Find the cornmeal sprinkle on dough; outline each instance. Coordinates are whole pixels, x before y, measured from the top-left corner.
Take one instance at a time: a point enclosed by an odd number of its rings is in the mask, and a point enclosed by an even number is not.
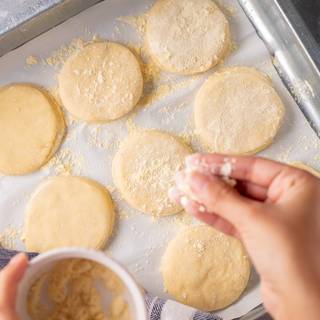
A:
[[[227,20],[222,12],[213,1],[205,0],[158,0],[148,14],[146,30],[146,42],[152,57],[161,68],[169,72],[188,75],[204,72],[208,70],[219,62],[227,52],[231,42],[230,35],[229,25]]]
[[[121,145],[113,161],[112,170],[114,182],[125,199],[135,208],[147,213],[157,216],[169,215],[181,211],[181,207],[171,202],[168,196],[168,191],[173,185],[173,181],[174,173],[182,169],[185,157],[192,151],[187,146],[174,137],[164,132],[153,130],[141,131],[139,130],[127,138]]]
[[[59,92],[65,108],[76,117],[87,122],[105,122],[118,119],[130,112],[136,105],[142,95],[143,87],[143,77],[138,59],[129,49],[124,46],[114,42],[100,42],[87,44],[83,49],[71,56],[65,63],[58,76],[59,86]]]
[[[272,85],[270,79],[253,68],[243,67],[235,67],[222,70],[213,74],[203,85],[198,92],[195,101],[195,110],[194,115],[196,128],[200,136],[202,141],[211,151],[226,154],[235,154],[240,155],[257,153],[270,145],[278,132],[283,122],[285,109],[280,97]]]

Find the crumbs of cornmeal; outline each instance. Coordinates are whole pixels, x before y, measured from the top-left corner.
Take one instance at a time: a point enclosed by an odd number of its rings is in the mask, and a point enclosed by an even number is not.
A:
[[[41,59],[35,56],[31,55],[26,58],[26,65],[30,66],[38,64],[40,60],[44,65],[48,65],[54,67],[61,67],[70,56],[76,52],[84,48],[85,44],[103,41],[103,39],[98,35],[94,33],[93,38],[87,41],[81,38],[76,38],[72,40],[69,44],[63,45],[53,52],[46,58]]]
[[[61,46],[61,47],[56,50],[48,57],[44,60],[44,63],[50,66],[59,67],[61,67],[70,56],[76,52],[84,48],[84,47],[86,43],[82,38],[77,38],[72,40],[70,44]]]
[[[20,238],[21,234],[21,229],[16,228],[11,226],[9,226],[0,232],[0,247],[8,249],[12,249],[16,248],[16,243],[19,238]]]
[[[113,152],[117,149],[120,143],[120,141],[113,133],[112,135],[112,130],[108,130],[107,133],[107,137],[106,135],[106,131],[102,130],[104,126],[98,125],[91,125],[88,129],[88,144],[95,147]]]
[[[130,216],[126,210],[120,210],[118,213],[119,219],[122,220],[128,220]]]
[[[69,149],[60,149],[56,154],[48,163],[45,168],[53,168],[54,171],[56,175],[80,175],[82,172],[85,162],[83,155],[74,152],[73,150]]]
[[[35,65],[39,63],[39,59],[35,56],[30,55],[30,57],[29,55],[26,59],[26,64],[30,66]]]

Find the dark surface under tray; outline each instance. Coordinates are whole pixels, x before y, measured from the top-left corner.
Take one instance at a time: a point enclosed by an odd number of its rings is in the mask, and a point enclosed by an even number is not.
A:
[[[306,24],[309,30],[313,35],[318,44],[320,45],[320,0],[293,0],[293,4],[294,4],[297,10]]]

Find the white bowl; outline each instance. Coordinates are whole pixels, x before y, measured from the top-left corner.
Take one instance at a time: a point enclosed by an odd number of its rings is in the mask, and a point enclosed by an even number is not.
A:
[[[76,258],[81,258],[91,260],[105,266],[115,273],[123,282],[127,290],[126,295],[130,307],[131,315],[133,320],[147,320],[147,312],[142,292],[133,278],[123,267],[112,259],[108,257],[102,252],[94,250],[79,248],[65,248],[63,249],[57,249],[41,254],[30,261],[29,267],[19,286],[16,304],[16,308],[18,315],[21,320],[31,320],[31,319],[27,311],[27,296],[30,288],[36,279],[42,274],[50,270],[57,261],[65,259]]]

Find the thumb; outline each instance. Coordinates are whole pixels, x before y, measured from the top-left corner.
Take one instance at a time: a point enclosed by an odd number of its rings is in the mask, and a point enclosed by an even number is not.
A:
[[[208,175],[195,171],[189,172],[180,172],[176,177],[176,181],[178,188],[192,199],[204,205],[208,211],[217,214],[232,224],[238,229],[241,230],[241,226],[251,223],[255,220],[257,216],[255,213],[257,207],[262,205],[260,203],[242,196],[232,187],[220,178],[216,176]]]
[[[0,273],[0,308],[2,315],[6,314],[7,318],[5,319],[16,320],[15,308],[15,304],[16,296],[18,285],[23,276],[28,264],[28,260],[25,254],[19,254],[12,258],[10,262]]]

